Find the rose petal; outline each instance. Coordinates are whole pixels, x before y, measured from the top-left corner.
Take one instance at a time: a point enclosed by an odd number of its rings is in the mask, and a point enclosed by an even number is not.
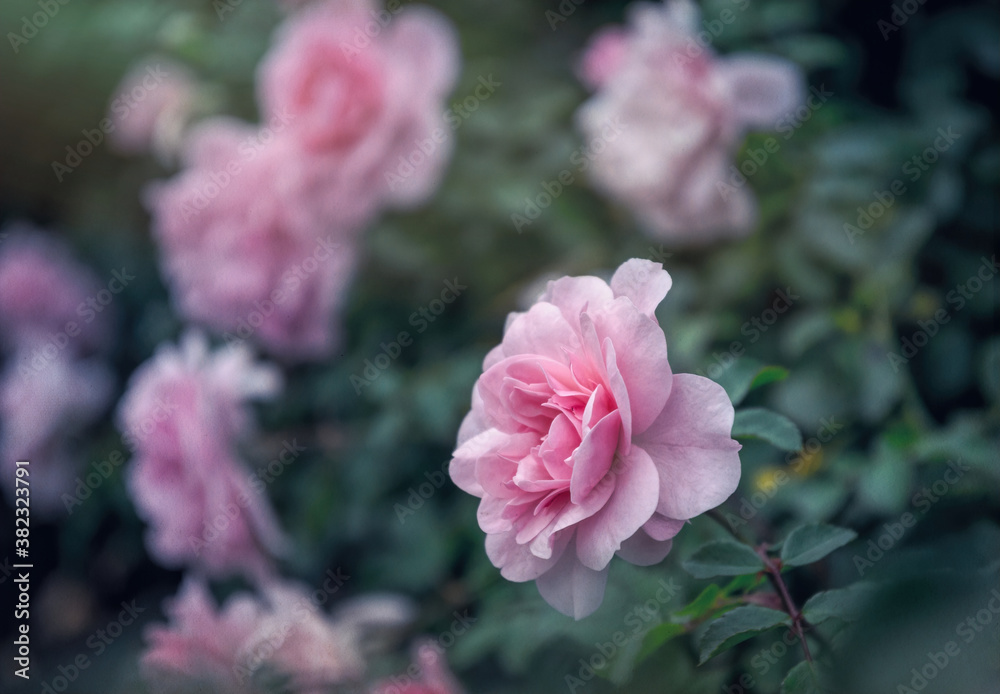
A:
[[[571,501],[576,504],[580,503],[608,473],[614,460],[621,429],[621,418],[618,411],[613,411],[600,420],[587,434],[573,455],[573,470],[570,485]]]
[[[580,524],[577,533],[577,553],[581,562],[590,569],[599,570],[606,567],[623,542],[637,532],[650,518],[656,510],[659,493],[659,476],[656,467],[647,452],[638,446],[633,446],[629,455],[620,457],[613,472],[615,476],[615,492],[601,510]]]
[[[656,511],[668,517],[682,520],[691,518],[717,506],[730,496],[738,486],[741,470],[738,452],[741,447],[730,435],[734,414],[733,407],[724,389],[709,379],[689,374],[674,375],[670,398],[657,419],[637,442],[650,454],[659,471],[660,501]]]
[[[564,614],[578,620],[593,613],[602,603],[607,580],[607,569],[596,571],[588,568],[579,562],[571,548],[563,552],[558,562],[537,578],[537,587],[543,598],[552,606]]]
[[[733,92],[733,104],[735,115],[746,127],[774,129],[781,118],[801,105],[804,98],[804,81],[801,69],[792,62],[778,57],[756,54],[732,54],[719,60],[719,70]]]
[[[638,310],[629,299],[622,297],[611,302],[600,311],[592,313],[598,336],[601,340],[610,339],[615,347],[617,367],[626,385],[629,398],[633,437],[643,433],[660,413],[670,394],[671,372],[667,357],[667,346],[663,331],[656,322]]]
[[[655,309],[667,294],[672,285],[672,280],[661,264],[643,259],[630,259],[621,265],[611,279],[610,286],[616,298],[627,297],[642,312],[655,320]]]
[[[643,531],[640,531],[624,542],[616,554],[626,561],[638,566],[651,566],[659,563],[665,558],[672,548],[672,540],[656,541]]]

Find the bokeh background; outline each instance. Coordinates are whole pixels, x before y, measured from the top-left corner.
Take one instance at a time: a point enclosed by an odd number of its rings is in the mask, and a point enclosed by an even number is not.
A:
[[[721,529],[701,519],[682,533],[664,564],[646,569],[615,562],[605,603],[594,616],[576,623],[546,605],[533,585],[506,583],[485,556],[475,500],[441,479],[485,353],[500,340],[506,313],[524,307],[549,276],[606,273],[631,256],[663,262],[675,282],[658,315],[667,336],[673,370],[724,379],[734,340],[750,359],[788,369],[787,379],[752,392],[748,401],[785,413],[815,444],[780,489],[773,476],[801,460],[758,441],[744,444],[741,488],[724,508],[736,513],[744,500],[756,509],[748,526],[761,536],[777,538],[794,522],[820,520],[854,528],[860,538],[827,560],[793,577],[797,597],[859,580],[858,557],[907,511],[919,519],[865,575],[887,585],[861,634],[842,649],[845,692],[891,692],[968,618],[985,607],[1000,570],[1000,333],[996,330],[1000,282],[991,277],[959,310],[946,297],[996,252],[1000,147],[997,130],[1000,21],[997,2],[927,0],[888,33],[892,3],[863,0],[707,0],[701,4],[705,21],[738,7],[738,20],[712,40],[719,53],[756,49],[789,58],[805,69],[809,86],[831,93],[749,180],[762,210],[758,229],[748,237],[694,250],[672,247],[644,235],[629,215],[588,188],[585,172],[529,226],[516,230],[510,216],[570,163],[581,143],[572,114],[587,96],[572,68],[595,29],[624,18],[624,2],[428,0],[457,24],[463,57],[462,74],[449,102],[459,105],[490,75],[500,86],[461,117],[454,155],[437,195],[417,211],[387,214],[364,233],[362,260],[346,306],[343,344],[333,359],[288,369],[284,394],[257,408],[261,431],[243,455],[251,465],[267,463],[293,437],[307,449],[267,490],[297,549],[281,570],[311,586],[337,567],[350,576],[342,597],[387,590],[411,597],[420,608],[410,634],[446,635],[458,611],[476,621],[445,650],[451,667],[470,693],[549,693],[567,690],[565,678],[618,629],[632,634],[636,612],[670,578],[683,593],[642,616],[642,629],[664,619],[706,585],[681,572],[678,561]],[[271,0],[243,0],[221,19],[210,1],[69,0],[27,46],[0,45],[0,222],[29,221],[62,236],[101,279],[126,266],[137,278],[113,300],[116,388],[165,340],[175,340],[183,328],[163,282],[140,195],[145,184],[174,171],[152,157],[125,157],[102,145],[59,183],[51,164],[104,117],[117,83],[132,65],[151,54],[174,57],[210,84],[217,110],[256,121],[253,74],[283,13]],[[146,611],[73,683],[69,692],[142,692],[138,667],[144,625],[162,620],[161,601],[175,593],[182,576],[151,561],[119,468],[71,517],[33,524],[33,677],[29,687],[12,676],[12,577],[0,574],[2,691],[37,692],[79,653],[93,654],[86,641],[132,599]],[[674,639],[632,671],[629,659],[581,689],[588,692],[776,692],[787,666],[762,667],[759,655],[779,639],[772,632],[696,668],[690,638]],[[1000,691],[1000,613],[925,691],[977,694]],[[469,287],[360,395],[349,380],[454,279]],[[933,142],[940,127],[960,135],[863,235],[852,240],[843,228]],[[74,441],[81,469],[123,447],[108,414]],[[950,318],[906,364],[889,360],[942,307]],[[924,510],[913,498],[959,460],[969,470]],[[12,0],[0,5],[1,32],[16,31],[36,3]],[[793,293],[792,307],[764,330],[749,330],[781,293]],[[402,646],[373,666],[386,674],[406,666]],[[769,135],[749,135],[737,163]],[[14,544],[5,519],[0,562]],[[9,497],[3,497],[4,519],[14,517]],[[566,19],[552,27],[546,10]]]

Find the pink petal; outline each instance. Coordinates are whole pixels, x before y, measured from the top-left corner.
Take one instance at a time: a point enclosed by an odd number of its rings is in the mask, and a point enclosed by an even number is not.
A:
[[[781,118],[801,105],[804,98],[804,79],[801,69],[793,63],[781,58],[759,54],[735,54],[719,60],[719,69],[722,76],[729,84],[733,94],[735,115],[748,128],[774,129]]]
[[[581,277],[565,277],[549,282],[548,286],[539,301],[551,303],[559,308],[567,322],[579,331],[579,317],[585,306],[596,307],[601,306],[615,298],[608,284],[597,277],[587,276]]]
[[[644,531],[640,531],[624,542],[616,554],[626,561],[638,566],[651,566],[659,563],[665,558],[672,548],[672,540],[659,541],[652,538]]]
[[[598,336],[602,340],[610,338],[615,348],[617,366],[627,388],[631,413],[633,437],[644,432],[660,413],[669,396],[672,381],[670,366],[668,362],[666,341],[663,331],[655,321],[639,311],[629,299],[622,297],[608,304],[602,312],[592,314]]]
[[[637,442],[650,454],[659,471],[660,501],[656,511],[673,519],[689,519],[717,506],[730,496],[738,486],[741,470],[738,452],[741,447],[730,435],[734,414],[733,407],[724,389],[709,379],[689,374],[674,375],[670,397],[661,414]]]
[[[422,88],[437,96],[447,94],[452,88],[458,76],[461,59],[456,33],[450,21],[437,11],[427,7],[416,6],[408,9],[392,22],[389,43],[401,65],[410,64],[424,84]]]
[[[616,402],[621,420],[621,437],[620,446],[622,454],[628,454],[631,448],[632,440],[632,421],[630,400],[624,380],[617,366],[617,358],[612,341],[608,338],[604,342],[605,364],[609,386]]]
[[[629,35],[623,27],[617,26],[610,26],[601,29],[591,38],[579,63],[578,72],[582,82],[591,89],[598,89],[612,80],[619,71],[627,58]]]
[[[618,411],[613,411],[598,422],[583,439],[573,456],[573,470],[570,484],[571,502],[578,505],[608,473],[614,460],[621,429],[621,418]]]
[[[656,510],[659,493],[659,476],[656,467],[647,452],[634,445],[629,455],[619,457],[612,474],[616,474],[614,493],[601,510],[580,524],[577,533],[577,553],[581,562],[592,569],[599,570],[607,566],[623,541],[635,534],[650,518]]]
[[[565,363],[565,348],[575,352],[579,347],[579,339],[571,325],[556,306],[548,303],[537,303],[528,311],[520,315],[509,324],[505,332],[503,340],[504,353],[509,357],[524,355],[547,357],[557,362]]]
[[[658,513],[654,513],[652,517],[643,525],[643,530],[655,540],[663,541],[672,538],[678,534],[685,524],[685,521],[669,518]]]
[[[560,612],[577,620],[587,616],[594,612],[602,603],[607,579],[607,567],[599,571],[592,570],[581,564],[570,547],[563,552],[559,561],[547,571],[538,577],[536,582],[539,592],[548,603]]]
[[[518,544],[512,532],[502,534],[487,534],[485,542],[486,553],[491,562],[501,570],[501,575],[508,580],[516,582],[522,582],[535,580],[556,564],[566,549],[568,538],[556,542],[551,557],[547,559],[540,558],[531,553],[530,549],[525,545]]]
[[[655,310],[671,288],[672,280],[661,264],[643,259],[631,259],[622,264],[611,279],[610,286],[616,298],[627,297],[642,312],[655,320]]]

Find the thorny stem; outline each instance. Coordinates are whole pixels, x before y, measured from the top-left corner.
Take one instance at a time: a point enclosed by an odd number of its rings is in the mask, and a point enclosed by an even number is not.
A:
[[[812,663],[813,659],[806,639],[804,627],[805,622],[800,612],[791,597],[781,575],[780,561],[774,559],[768,556],[766,544],[756,546],[736,529],[729,524],[716,508],[707,512],[709,516],[729,532],[738,541],[751,547],[761,559],[765,565],[768,578],[781,597],[785,609],[792,619],[791,630],[800,640],[806,661]]]

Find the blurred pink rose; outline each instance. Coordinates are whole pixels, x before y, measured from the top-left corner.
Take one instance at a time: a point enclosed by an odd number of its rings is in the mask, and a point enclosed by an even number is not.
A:
[[[114,376],[104,363],[96,359],[83,360],[70,358],[65,352],[58,354],[37,370],[31,366],[30,352],[25,349],[24,354],[14,353],[0,377],[0,472],[12,499],[14,498],[16,461],[28,461],[32,513],[42,516],[53,516],[60,511],[72,512],[80,500],[75,489],[86,484],[75,477],[80,471],[84,459],[74,445],[74,435],[97,420],[109,403],[114,385]]]
[[[456,32],[449,21],[435,11],[421,7],[383,9],[373,2],[340,2],[333,0],[312,6],[290,17],[281,29],[276,44],[258,69],[258,91],[264,120],[287,119],[291,124],[289,131],[310,153],[326,156],[327,166],[339,173],[337,185],[349,189],[351,197],[371,205],[413,206],[426,200],[437,187],[452,149],[451,129],[443,118],[445,99],[456,81],[460,62]]]
[[[196,81],[186,67],[169,60],[152,58],[133,67],[125,76],[115,90],[109,106],[109,117],[113,128],[109,133],[109,139],[116,148],[125,153],[145,153],[151,150],[164,157],[171,158],[179,150],[183,131],[195,103]]]
[[[161,248],[164,271],[181,315],[225,334],[227,341],[252,339],[276,355],[292,359],[313,359],[329,355],[339,340],[337,320],[356,261],[354,235],[358,226],[366,221],[369,213],[363,204],[332,197],[328,192],[329,175],[316,158],[304,157],[293,140],[269,129],[258,129],[230,119],[212,119],[198,126],[189,139],[186,158],[189,167],[171,180],[151,185],[146,200],[152,212],[154,235]],[[328,213],[335,206],[337,215]]]
[[[372,687],[371,694],[463,694],[463,690],[448,668],[441,648],[428,641],[419,643],[414,649],[413,664],[407,669],[406,674],[387,678]],[[412,673],[416,668],[416,674]]]
[[[265,608],[261,602],[249,594],[240,594],[230,599],[223,610],[218,610],[205,584],[189,578],[185,580],[178,595],[167,602],[165,609],[170,625],[152,625],[146,629],[145,638],[149,645],[141,660],[141,666],[146,680],[155,692],[176,692],[180,683],[205,686],[205,690],[225,694],[236,694],[254,691],[238,669],[243,647],[262,621]]]
[[[39,515],[50,516],[63,509],[66,500],[79,501],[75,496],[76,478],[84,458],[77,454],[74,438],[102,414],[112,394],[115,378],[101,359],[111,340],[111,310],[102,300],[113,295],[100,285],[92,272],[72,258],[68,248],[59,241],[23,223],[5,228],[0,240],[0,350],[6,358],[0,381],[0,447],[2,483],[13,494],[15,461],[29,460],[33,507]],[[65,506],[70,512],[75,504]]]
[[[652,236],[684,242],[699,242],[748,233],[756,224],[756,208],[750,189],[730,182],[732,161],[747,129],[775,129],[781,117],[799,106],[804,96],[802,71],[790,61],[770,56],[753,54],[718,57],[696,39],[699,18],[697,8],[687,0],[671,0],[662,4],[638,3],[632,7],[624,38],[611,29],[602,30],[583,57],[581,70],[584,80],[598,91],[580,109],[576,118],[589,150],[593,152],[591,175],[595,187],[630,208]],[[610,124],[620,124],[622,133],[607,129]]]
[[[633,564],[650,565],[663,560],[683,522],[720,504],[736,489],[740,476],[739,445],[729,436],[735,412],[725,391],[709,379],[687,374],[673,375],[668,363],[666,339],[653,313],[672,283],[660,264],[635,259],[622,264],[609,283],[594,277],[566,277],[556,281],[529,311],[509,315],[502,343],[486,356],[483,374],[473,390],[472,408],[462,425],[450,470],[452,479],[462,490],[481,498],[478,517],[486,536],[486,552],[505,578],[516,582],[535,580],[542,595],[555,608],[578,619],[594,611],[602,602],[608,566],[615,553]]]
[[[98,300],[97,294],[102,289],[96,277],[90,270],[73,259],[67,247],[60,242],[28,225],[18,224],[4,230],[7,235],[0,244],[0,345],[9,349],[29,347],[40,352],[35,357],[36,366],[50,362],[64,350],[76,355],[107,346],[110,341],[109,310],[98,302],[99,312],[86,302]]]
[[[349,625],[343,625],[330,618],[305,588],[293,584],[277,583],[270,586],[266,592],[270,610],[244,645],[244,659],[241,665],[250,675],[265,666],[290,676],[290,688],[298,694],[325,694],[335,685],[359,680],[364,676],[365,662],[359,648],[359,633]],[[329,598],[327,591],[318,591],[324,604]]]
[[[140,516],[150,525],[146,541],[153,558],[169,567],[192,565],[210,575],[223,576],[241,572],[253,579],[265,576],[270,570],[270,556],[282,553],[287,545],[264,494],[264,482],[237,459],[235,447],[252,426],[246,400],[273,396],[280,389],[280,374],[271,366],[252,363],[249,351],[236,345],[210,353],[206,339],[197,333],[187,333],[179,346],[165,345],[134,373],[117,412],[117,423],[134,455],[127,479],[129,489]]]
[[[321,609],[347,578],[331,569],[321,589],[311,591],[295,583],[276,581],[266,584],[262,595],[237,594],[219,611],[203,583],[187,578],[177,597],[167,603],[166,612],[171,624],[150,626],[145,635],[150,645],[142,660],[144,674],[156,691],[174,691],[182,684],[203,684],[220,693],[270,691],[263,686],[272,674],[287,678],[289,690],[298,694],[321,694],[338,685],[356,682],[363,678],[366,663],[360,647],[379,628],[394,627],[410,617],[408,608],[395,596],[370,596],[348,601],[331,617]]]

